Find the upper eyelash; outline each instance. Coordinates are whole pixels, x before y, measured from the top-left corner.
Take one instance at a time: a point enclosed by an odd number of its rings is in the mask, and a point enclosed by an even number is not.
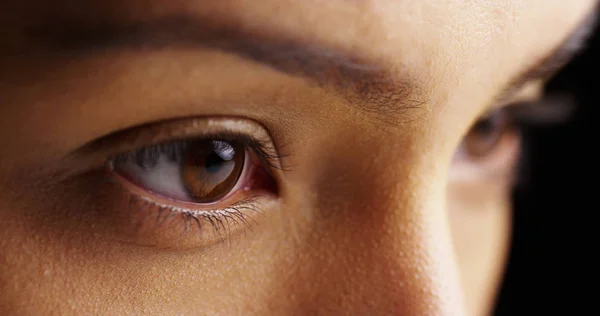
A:
[[[207,210],[201,210],[173,203],[163,203],[152,198],[130,192],[128,205],[131,213],[135,210],[143,212],[143,216],[157,227],[176,222],[183,235],[191,229],[196,229],[203,233],[208,229],[216,234],[218,240],[230,240],[232,233],[240,228],[252,230],[253,225],[258,223],[253,214],[265,215],[262,209],[261,195],[252,195],[229,205]],[[161,156],[177,161],[182,158],[186,150],[197,141],[215,141],[236,143],[250,149],[255,153],[266,172],[271,173],[271,169],[265,166],[281,169],[280,161],[281,157],[270,142],[262,142],[249,135],[239,133],[228,132],[224,133],[214,133],[196,137],[183,138],[162,142],[114,156],[108,160],[108,165],[112,169],[115,163],[124,161],[136,164],[142,168],[149,168],[158,163]]]
[[[276,144],[272,142],[272,138],[266,127],[256,121],[241,117],[231,116],[223,116],[205,117],[200,116],[187,118],[176,118],[155,122],[147,123],[134,127],[122,129],[85,143],[62,157],[69,162],[51,177],[57,181],[98,168],[112,168],[114,161],[121,159],[130,159],[134,157],[133,153],[158,144],[165,144],[185,140],[213,139],[220,140],[231,140],[241,142],[253,151],[260,160],[263,167],[271,176],[275,176],[274,170],[288,171],[294,167],[285,157],[291,156],[286,144]],[[147,149],[145,153],[151,153]]]
[[[197,138],[173,140],[142,148],[123,154],[117,155],[110,160],[115,162],[122,161],[132,161],[142,168],[150,168],[156,165],[161,155],[165,155],[170,159],[174,161],[180,159],[184,151],[192,141],[199,139],[222,141],[240,142],[252,150],[259,158],[262,163],[271,168],[281,170],[285,170],[280,162],[283,156],[278,154],[267,144],[245,134],[223,133],[218,134]]]
[[[182,158],[182,154],[189,145],[190,140],[177,140],[175,141],[167,142],[149,146],[126,153],[117,155],[112,160],[115,162],[126,162],[131,161],[143,169],[153,168],[158,162],[161,155],[166,155],[171,161],[176,161]]]
[[[261,162],[265,163],[269,167],[279,170],[288,170],[282,166],[281,160],[288,155],[279,153],[273,149],[272,150],[269,144],[244,134],[221,133],[210,137],[216,140],[220,140],[241,141],[245,145],[252,149],[255,154],[260,158]]]

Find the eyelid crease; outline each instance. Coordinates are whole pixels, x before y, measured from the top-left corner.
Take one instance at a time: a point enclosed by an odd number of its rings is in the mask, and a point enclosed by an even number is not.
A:
[[[63,158],[76,163],[68,164],[71,170],[67,170],[69,174],[81,172],[91,168],[98,168],[104,166],[109,158],[146,147],[176,141],[198,138],[224,139],[241,141],[256,153],[268,167],[284,171],[289,170],[282,164],[282,159],[290,155],[280,153],[282,149],[276,147],[266,128],[256,121],[237,117],[196,117],[192,118],[172,119],[164,121],[144,124],[112,133],[87,143],[73,151]],[[81,164],[81,160],[85,162],[83,170],[71,166]]]

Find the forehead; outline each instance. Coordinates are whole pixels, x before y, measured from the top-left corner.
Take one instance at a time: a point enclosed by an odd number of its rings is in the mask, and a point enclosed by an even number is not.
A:
[[[477,113],[498,91],[500,86],[528,65],[534,63],[558,45],[591,11],[595,0],[555,0],[437,1],[283,0],[226,0],[212,1],[190,0],[54,0],[21,0],[0,4],[0,35],[4,47],[0,54],[8,54],[10,58],[0,58],[0,77],[21,76],[30,69],[35,79],[44,75],[29,56],[17,53],[14,64],[10,49],[24,44],[41,56],[39,64],[54,62],[30,35],[31,30],[50,29],[60,24],[74,30],[109,26],[145,24],[163,20],[196,20],[215,27],[204,30],[208,32],[223,28],[273,39],[285,39],[358,55],[377,62],[399,78],[410,78],[426,93],[427,107],[443,107],[446,111],[430,111],[447,121],[449,111],[467,117],[466,113]],[[29,86],[12,87],[1,97],[11,99],[11,94],[26,100],[18,102],[32,105],[11,108],[14,117],[35,121],[35,126],[48,126],[48,130],[55,130],[52,120],[39,120],[45,116],[33,111],[37,98],[45,97],[57,106],[46,106],[53,114],[61,113],[62,129],[76,131],[80,138],[87,140],[133,123],[157,121],[178,112],[178,116],[221,113],[243,115],[268,121],[271,108],[284,107],[289,111],[293,102],[273,102],[277,98],[300,99],[302,106],[294,107],[295,118],[311,118],[325,110],[328,116],[346,112],[347,107],[323,106],[322,96],[338,102],[325,91],[311,92],[303,81],[291,79],[247,66],[247,61],[231,61],[220,54],[214,63],[197,49],[180,52],[167,51],[146,60],[144,54],[123,54],[112,52],[99,61],[91,58],[77,61],[79,67],[57,67],[48,78],[48,87],[38,85],[43,93],[32,93]],[[97,92],[100,88],[119,95],[101,95],[115,101],[110,105],[134,112],[145,87],[162,93],[152,94],[143,105],[152,110],[116,120]],[[101,110],[108,118],[89,125],[87,134],[81,132],[77,122],[82,109],[95,118]],[[208,102],[214,99],[224,104],[251,99],[242,106],[229,106],[226,111]],[[70,83],[71,99],[65,100],[60,93],[65,82]],[[78,70],[86,72],[91,69],[99,75],[81,80]],[[204,100],[205,107],[187,106],[190,102],[183,99]],[[107,89],[108,84],[129,89]],[[181,70],[194,69],[193,75]]]
[[[517,33],[525,37],[534,34],[538,36],[558,31],[574,23],[573,19],[588,11],[595,1],[591,0],[562,1],[558,0],[509,0],[487,1],[460,0],[454,1],[424,0],[417,1],[397,0],[225,0],[218,1],[186,0],[163,1],[159,0],[97,0],[83,1],[61,0],[53,1],[25,0],[1,5],[7,8],[0,13],[6,23],[31,27],[40,23],[47,24],[63,20],[79,21],[83,23],[110,22],[116,23],[157,19],[181,16],[194,16],[198,18],[241,28],[327,42],[356,49],[368,49],[388,54],[397,53],[396,49],[386,51],[400,44],[412,43],[420,48],[455,43],[450,47],[475,45],[480,48]],[[401,52],[416,50],[406,46]]]
[[[476,89],[470,92],[472,100],[477,100],[477,93],[481,94],[481,102],[490,93],[489,88],[504,84],[522,68],[536,62],[559,44],[591,10],[595,0],[531,0],[527,1],[515,0],[481,1],[465,0],[449,1],[427,0],[414,1],[370,0],[230,0],[212,1],[190,0],[163,1],[157,0],[105,0],[81,1],[62,0],[54,1],[26,0],[9,4],[0,17],[10,27],[25,31],[16,33],[28,34],[30,30],[51,28],[62,25],[72,29],[151,23],[155,21],[185,21],[196,20],[209,27],[200,31],[208,33],[224,28],[235,32],[256,34],[264,38],[289,40],[309,46],[328,47],[335,51],[344,51],[369,60],[374,60],[399,78],[409,78],[425,90],[438,91],[438,100],[431,99],[432,103],[449,102],[450,95],[461,96],[460,89]],[[35,43],[36,38],[25,39]]]
[[[9,26],[25,29],[48,26],[66,22],[75,27],[79,24],[118,24],[193,17],[217,25],[273,37],[284,37],[308,43],[318,43],[381,60],[391,67],[407,72],[421,73],[423,78],[431,78],[426,73],[431,69],[439,77],[441,69],[445,74],[456,68],[463,70],[493,60],[500,64],[516,59],[539,57],[554,46],[589,12],[595,0],[531,0],[527,1],[515,0],[483,1],[464,0],[450,1],[424,0],[417,1],[375,0],[224,0],[218,1],[184,0],[165,1],[159,0],[104,0],[82,1],[61,0],[55,1],[25,0],[2,5],[7,7],[0,16]]]

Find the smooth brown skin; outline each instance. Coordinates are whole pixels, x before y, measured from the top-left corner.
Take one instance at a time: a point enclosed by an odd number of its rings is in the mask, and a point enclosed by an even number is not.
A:
[[[0,6],[2,51],[0,69],[0,312],[9,315],[74,314],[236,315],[339,314],[376,315],[485,315],[491,311],[502,274],[510,235],[510,192],[516,149],[512,137],[489,158],[476,160],[453,158],[471,124],[490,107],[502,106],[494,101],[512,79],[558,47],[592,10],[594,0],[465,1],[307,0],[51,1],[24,0]],[[164,231],[131,231],[125,214],[117,221],[106,220],[119,211],[113,202],[124,188],[106,189],[105,172],[87,173],[93,159],[83,155],[70,155],[89,142],[121,129],[174,118],[218,116],[249,118],[266,126],[276,148],[286,148],[282,163],[292,168],[276,172],[279,196],[270,198],[252,228],[218,243],[190,245]],[[410,88],[390,105],[401,107],[408,99],[421,100],[415,108],[382,113],[367,110],[385,97],[375,93],[370,100],[342,89],[330,78],[317,84],[302,67],[268,66],[222,49],[190,45],[147,48],[82,49],[72,54],[58,50],[34,35],[70,19],[75,30],[102,21],[113,25],[183,16],[207,20],[236,34],[252,34],[264,39],[316,44],[380,65],[392,82],[388,87],[410,81]],[[534,98],[539,94],[539,80],[528,83],[502,103]],[[70,171],[69,177],[57,179],[56,173]]]

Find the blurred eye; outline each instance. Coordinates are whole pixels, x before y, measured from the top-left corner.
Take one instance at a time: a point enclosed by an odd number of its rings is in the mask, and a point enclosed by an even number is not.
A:
[[[499,109],[491,112],[480,118],[470,129],[463,139],[461,146],[462,155],[474,159],[483,158],[493,153],[505,139],[515,132],[515,127],[510,119],[509,115],[505,109]]]
[[[520,136],[518,127],[510,109],[505,107],[490,112],[479,118],[464,136],[454,157],[453,166],[451,173],[454,177],[459,176],[467,176],[471,177],[487,174],[501,174],[512,170],[517,159],[520,147]]]
[[[112,162],[113,171],[124,179],[149,192],[171,200],[199,204],[207,204],[217,202],[240,190],[250,190],[268,176],[263,169],[259,159],[242,142],[216,139],[201,139],[189,141],[179,141],[156,145],[118,156]]]

